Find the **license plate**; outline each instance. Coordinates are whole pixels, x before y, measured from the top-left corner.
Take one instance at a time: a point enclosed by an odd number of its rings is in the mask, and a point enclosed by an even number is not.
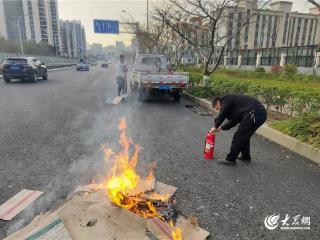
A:
[[[13,70],[20,70],[20,66],[17,66],[13,65],[13,67],[12,65],[10,69]]]
[[[159,89],[162,90],[170,90],[171,88],[171,86],[169,85],[159,85]]]

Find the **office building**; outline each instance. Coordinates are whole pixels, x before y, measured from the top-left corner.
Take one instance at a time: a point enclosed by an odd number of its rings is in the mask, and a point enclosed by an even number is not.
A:
[[[0,0],[0,35],[11,40],[19,40],[18,23],[20,27],[21,35],[22,40],[29,40],[37,43],[44,42],[56,47],[60,48],[61,43],[59,25],[59,20],[57,0]]]
[[[22,40],[26,40],[27,38],[26,34],[25,21],[25,14],[22,2],[22,0],[13,1],[7,0],[0,0],[0,36],[1,36],[7,39],[19,41],[20,38],[19,33],[19,25],[20,27],[21,36]]]
[[[263,9],[257,10],[257,0],[242,0],[237,7],[232,7],[228,8],[226,16],[227,18],[227,30],[228,38],[234,38],[227,45],[227,50],[256,49],[279,47],[308,46],[320,44],[320,16],[319,11],[312,9],[307,13],[293,12],[292,7],[293,3],[288,1],[279,1],[271,3],[268,9]],[[240,25],[246,21],[248,22],[243,26]]]
[[[60,25],[61,47],[61,54],[68,57],[73,58],[82,58],[85,56],[86,52],[86,37],[84,27],[82,26],[80,21],[73,20],[73,21],[64,20],[60,20]]]

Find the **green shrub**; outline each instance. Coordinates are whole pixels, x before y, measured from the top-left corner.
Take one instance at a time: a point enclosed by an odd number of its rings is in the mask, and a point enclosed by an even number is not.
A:
[[[189,72],[189,83],[191,86],[198,85],[202,82],[203,76],[203,74],[202,73],[194,72]]]
[[[297,72],[297,66],[293,64],[287,64],[284,66],[283,77],[286,78],[290,78],[294,77],[295,74],[296,76]]]
[[[266,72],[264,67],[257,67],[255,70],[255,72],[264,72],[262,73]]]
[[[281,131],[304,142],[311,144],[316,148],[320,148],[320,112],[308,112],[310,113],[305,113],[297,117],[294,117],[283,121],[279,121],[272,124],[272,126]]]
[[[320,91],[316,89],[311,89],[291,87],[281,84],[271,84],[267,82],[233,79],[227,79],[211,77],[208,86],[206,89],[206,94],[219,95],[223,95],[231,93],[249,94],[258,98],[264,103],[267,109],[271,109],[288,115],[299,114],[297,115],[310,111],[320,111]],[[203,92],[200,93],[204,96]],[[200,95],[195,95],[200,97]]]

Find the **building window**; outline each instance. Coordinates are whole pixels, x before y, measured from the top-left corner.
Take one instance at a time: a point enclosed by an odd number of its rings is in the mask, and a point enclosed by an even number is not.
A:
[[[244,38],[244,43],[247,44],[248,42],[249,33],[250,17],[250,9],[247,9],[246,18],[246,24]]]
[[[278,26],[279,16],[275,16],[274,24],[273,26],[272,41],[272,47],[275,47],[276,45],[277,36],[278,32]]]
[[[233,21],[234,13],[230,12],[232,13],[229,13],[228,22],[228,47],[227,45],[228,50],[231,50],[232,48],[232,41],[231,41],[233,33]]]
[[[315,43],[315,39],[317,31],[318,21],[316,18],[315,23],[314,32],[312,44],[314,45]]]
[[[282,44],[285,45],[287,37],[288,25],[289,17],[289,13],[286,13],[284,26],[284,30],[283,35]],[[289,28],[290,30],[290,25]]]
[[[288,33],[286,38],[287,40],[286,39],[287,43],[286,45],[289,46],[289,40],[291,32],[292,19],[290,19],[289,22]]]
[[[314,19],[311,19],[311,21],[309,29],[308,44],[309,45],[311,45],[312,32],[313,32]]]
[[[260,23],[260,14],[257,14],[256,24],[255,31],[255,37],[254,44],[254,48],[257,48],[258,42],[259,29],[260,25],[259,27]]]
[[[306,45],[305,38],[306,40],[306,34],[308,22],[308,20],[310,19],[306,18],[305,17],[303,27],[303,31],[302,36],[301,45]]]
[[[295,42],[295,46],[298,46],[299,44],[299,39],[300,35],[301,25],[302,18],[298,18],[297,31],[296,30]]]
[[[240,49],[240,36],[242,24],[241,25],[242,21],[242,13],[238,13],[238,17],[237,32],[235,44],[235,48],[237,49]]]
[[[262,19],[261,34],[259,46],[261,48],[263,48],[264,39],[265,31],[266,19],[266,15],[263,15]]]
[[[293,44],[294,30],[295,30],[296,18],[293,18],[293,21],[291,31],[290,42],[290,46],[294,45]]]
[[[270,15],[268,17],[268,25],[267,34],[268,32],[266,43],[266,47],[269,48],[270,40],[270,38],[272,42],[272,34],[270,34],[272,31],[272,21],[273,17],[274,16]]]

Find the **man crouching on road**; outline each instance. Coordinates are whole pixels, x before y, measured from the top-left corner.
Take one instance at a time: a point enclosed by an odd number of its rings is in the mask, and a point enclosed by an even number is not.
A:
[[[267,117],[267,112],[264,106],[258,100],[253,97],[247,95],[233,94],[229,94],[224,96],[215,96],[212,101],[212,105],[214,109],[220,111],[218,116],[215,120],[215,126],[210,131],[211,133],[218,132],[222,130],[228,130],[240,123],[238,130],[234,134],[230,151],[225,160],[218,161],[222,164],[231,165],[236,165],[236,159],[238,159],[248,163],[251,161],[250,148],[250,138],[261,125],[266,121]],[[229,121],[222,125],[222,124],[226,118]],[[237,157],[241,151],[241,157],[239,158]]]

